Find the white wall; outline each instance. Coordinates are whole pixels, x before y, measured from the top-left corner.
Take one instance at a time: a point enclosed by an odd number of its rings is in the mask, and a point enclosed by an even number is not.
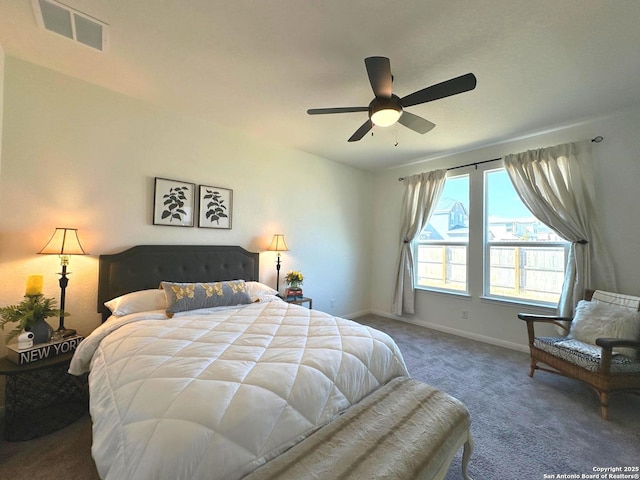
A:
[[[0,306],[20,302],[28,274],[40,273],[45,276],[45,295],[59,298],[58,275],[60,269],[58,256],[37,255],[57,226],[78,227],[81,241],[90,256],[71,258],[66,310],[72,314],[64,323],[86,335],[99,324],[96,302],[98,255],[116,252],[137,244],[200,244],[239,245],[251,251],[265,252],[274,233],[284,233],[291,251],[283,253],[282,278],[288,269],[300,269],[305,276],[304,292],[313,298],[315,308],[345,316],[368,309],[369,279],[371,254],[368,245],[372,174],[273,144],[253,139],[234,131],[174,112],[163,111],[138,101],[7,56],[5,67],[5,94],[2,163],[0,177]],[[234,189],[232,230],[153,226],[151,220],[154,176]],[[275,286],[275,252],[261,253],[261,280]],[[57,328],[57,319],[49,322]]]
[[[585,139],[600,135],[605,136],[602,143],[593,145],[593,152],[599,213],[607,244],[614,262],[619,292],[640,295],[639,273],[640,269],[640,210],[637,206],[640,177],[640,136],[637,129],[640,124],[640,107],[608,116],[502,144],[417,163],[411,166],[386,170],[375,175],[373,188],[374,210],[379,213],[373,218],[373,265],[371,307],[374,312],[391,317],[391,304],[399,251],[399,213],[404,188],[397,178],[427,171],[478,162],[532,149]],[[519,311],[545,312],[543,310],[482,300],[482,264],[474,263],[470,268],[471,297],[464,297],[420,291],[416,295],[416,315],[402,315],[404,320],[496,344],[524,350],[527,342],[525,323],[516,318]],[[479,187],[471,197],[471,203],[481,201]],[[473,246],[477,258],[482,255],[482,243]],[[481,218],[470,218],[471,224],[482,228]],[[462,310],[469,311],[469,319],[462,319]],[[494,162],[493,167],[501,165]]]

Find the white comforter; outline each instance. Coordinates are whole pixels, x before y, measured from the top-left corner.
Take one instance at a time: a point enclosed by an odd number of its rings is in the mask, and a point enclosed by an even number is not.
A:
[[[72,362],[70,372],[78,374],[90,369],[90,409],[94,425],[92,453],[102,479],[121,480],[238,479],[281,453],[393,378],[408,374],[398,346],[386,334],[354,322],[279,301],[222,309],[182,312],[169,319],[160,311],[111,318],[85,339],[78,348]]]

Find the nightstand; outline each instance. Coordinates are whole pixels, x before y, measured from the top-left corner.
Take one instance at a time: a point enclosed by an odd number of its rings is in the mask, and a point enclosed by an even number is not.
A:
[[[305,297],[288,300],[286,297],[282,299],[286,302],[298,305],[304,305],[302,304],[308,303],[309,307],[307,308],[312,309],[312,299],[308,297]]]
[[[74,422],[88,411],[88,387],[85,376],[81,377],[72,376],[67,372],[73,353],[68,353],[23,365],[17,365],[5,358],[0,358],[0,375],[6,375],[5,398],[5,425],[4,438],[9,441],[19,441],[30,440],[56,431]]]

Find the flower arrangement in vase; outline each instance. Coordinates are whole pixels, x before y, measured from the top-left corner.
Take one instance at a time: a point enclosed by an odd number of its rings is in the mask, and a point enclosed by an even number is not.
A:
[[[286,295],[288,299],[302,298],[303,295],[300,286],[303,282],[304,278],[302,273],[298,271],[290,271],[286,274],[285,281],[289,286],[286,290]]]
[[[43,343],[49,341],[53,332],[53,328],[46,322],[46,318],[64,316],[69,315],[55,308],[56,304],[56,300],[52,298],[45,298],[41,291],[41,277],[38,284],[38,279],[31,276],[27,284],[27,291],[22,301],[15,305],[0,307],[0,327],[3,331],[6,323],[17,323],[16,327],[6,335],[5,342],[7,343],[24,331],[31,331],[34,335],[33,343]]]

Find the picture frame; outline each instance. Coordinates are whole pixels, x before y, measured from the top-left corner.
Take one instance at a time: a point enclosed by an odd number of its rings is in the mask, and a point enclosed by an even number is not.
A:
[[[204,185],[199,185],[199,207],[198,226],[202,228],[231,229],[232,227],[233,190],[224,188]]]
[[[158,225],[188,227],[194,227],[195,203],[195,184],[178,180],[155,177],[154,192],[153,225]]]

